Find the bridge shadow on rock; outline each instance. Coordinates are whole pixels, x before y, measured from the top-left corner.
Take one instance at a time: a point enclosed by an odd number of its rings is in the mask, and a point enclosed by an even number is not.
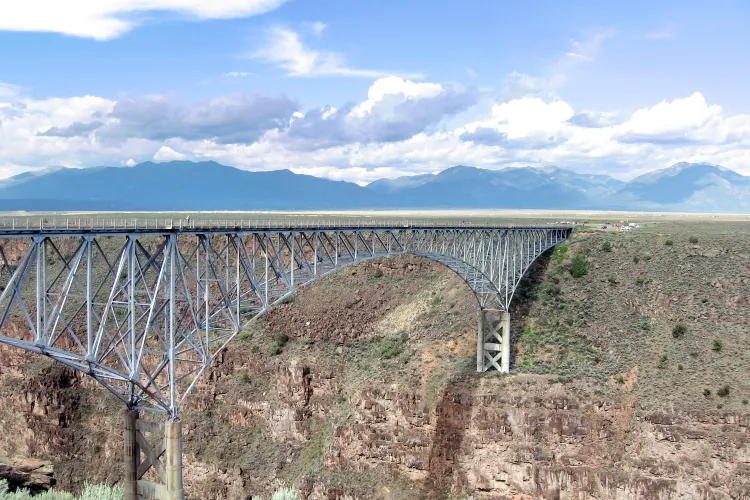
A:
[[[541,294],[540,286],[544,280],[553,259],[554,248],[551,248],[536,259],[519,284],[516,290],[511,306],[511,368],[515,365],[517,354],[517,333],[526,326],[527,319],[538,299],[540,292]]]

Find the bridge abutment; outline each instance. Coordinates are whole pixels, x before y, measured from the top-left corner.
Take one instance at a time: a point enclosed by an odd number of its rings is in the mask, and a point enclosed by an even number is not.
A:
[[[128,411],[124,414],[124,500],[184,500],[184,492],[182,478],[182,427],[179,419],[170,419],[163,423],[144,420],[140,419],[138,411]],[[153,470],[155,478],[160,482],[143,479],[149,470]]]

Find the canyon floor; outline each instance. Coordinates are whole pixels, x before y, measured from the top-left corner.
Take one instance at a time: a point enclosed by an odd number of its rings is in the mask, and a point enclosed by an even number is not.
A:
[[[570,242],[539,258],[516,293],[512,307],[513,367],[510,376],[475,372],[477,304],[468,287],[450,271],[422,258],[402,256],[355,265],[300,290],[292,302],[275,308],[238,337],[204,379],[183,413],[185,480],[187,496],[195,500],[265,498],[279,486],[296,486],[306,499],[434,499],[747,498],[750,493],[750,375],[750,234],[746,223],[663,221],[626,233],[575,232]],[[122,406],[114,397],[84,377],[40,357],[0,346],[0,472],[12,470],[23,480],[77,491],[85,481],[116,483],[122,474]],[[576,255],[587,262],[588,273],[576,278],[569,271]]]

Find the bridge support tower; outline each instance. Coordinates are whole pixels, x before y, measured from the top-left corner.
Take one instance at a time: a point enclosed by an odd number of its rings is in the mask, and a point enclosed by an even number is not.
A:
[[[484,372],[494,368],[502,373],[509,373],[510,367],[510,312],[480,308],[478,322],[477,351],[477,372]]]
[[[184,492],[182,480],[182,431],[180,419],[170,419],[163,423],[141,420],[137,411],[127,411],[124,415],[124,500],[184,500]],[[153,468],[156,478],[161,482],[156,482],[143,479],[146,473]]]

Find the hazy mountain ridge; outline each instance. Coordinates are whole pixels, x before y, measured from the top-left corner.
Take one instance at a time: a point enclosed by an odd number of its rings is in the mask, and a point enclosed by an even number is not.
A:
[[[716,165],[681,162],[668,168],[648,173],[626,182],[601,174],[581,174],[555,166],[515,168],[492,170],[466,166],[454,166],[438,173],[377,180],[364,187],[352,183],[296,174],[288,170],[250,172],[212,162],[173,161],[164,163],[147,162],[131,167],[98,167],[82,169],[55,167],[25,173],[0,181],[0,210],[240,210],[423,209],[432,208],[613,209],[718,212],[750,212],[750,177]]]

